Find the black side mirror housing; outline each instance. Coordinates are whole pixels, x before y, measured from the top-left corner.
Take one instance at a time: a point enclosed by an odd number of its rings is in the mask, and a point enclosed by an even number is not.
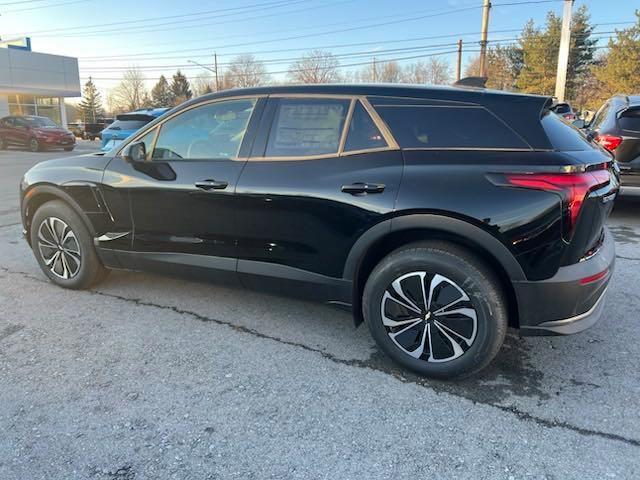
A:
[[[122,152],[122,156],[125,161],[132,164],[146,161],[146,147],[144,142],[138,141],[130,144],[125,147]]]

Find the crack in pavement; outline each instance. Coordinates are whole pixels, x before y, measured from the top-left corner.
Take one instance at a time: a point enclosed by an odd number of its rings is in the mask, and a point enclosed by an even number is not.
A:
[[[144,307],[150,307],[192,317],[197,320],[228,327],[238,332],[248,334],[258,338],[270,340],[286,345],[295,347],[318,354],[325,359],[337,364],[384,373],[405,384],[415,384],[429,389],[438,394],[447,393],[453,396],[469,400],[475,404],[488,406],[513,415],[518,420],[533,423],[544,428],[559,428],[586,436],[621,442],[631,446],[640,447],[640,439],[631,438],[616,434],[581,427],[564,421],[540,417],[521,410],[514,405],[508,406],[493,402],[489,402],[473,399],[448,390],[444,385],[434,385],[434,382],[371,360],[343,359],[321,349],[260,332],[255,329],[204,315],[172,305],[164,305],[139,299],[93,290],[87,293],[114,299]],[[51,283],[28,272],[16,271],[0,265],[0,271],[44,283]]]
[[[21,222],[17,222],[15,223],[0,225],[0,228],[12,227],[14,226],[21,225]]]
[[[627,260],[632,261],[640,261],[640,258],[628,257],[616,254],[616,258],[619,259]]]

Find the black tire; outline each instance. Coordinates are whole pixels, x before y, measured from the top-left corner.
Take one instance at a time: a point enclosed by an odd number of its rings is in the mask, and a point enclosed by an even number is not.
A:
[[[101,263],[93,245],[91,236],[85,224],[76,212],[63,201],[54,200],[45,203],[36,210],[32,221],[30,231],[31,246],[38,263],[46,276],[54,283],[62,287],[72,289],[87,289],[103,280],[110,272]],[[73,235],[65,245],[69,252],[75,252],[66,256],[66,266],[63,261],[57,260],[52,263],[54,269],[47,265],[45,257],[52,258],[56,251],[55,244],[60,245],[56,238],[66,236],[70,229]],[[43,225],[45,221],[54,222],[53,228],[58,236],[51,236],[51,224]],[[78,251],[79,262],[72,260]],[[39,231],[42,226],[41,236],[45,239],[39,239]],[[67,278],[62,278],[67,267]],[[64,223],[68,229],[61,228]],[[55,247],[45,246],[49,244]]]
[[[64,147],[64,151],[65,151],[69,152],[74,150],[74,147]]]
[[[28,147],[31,152],[37,152],[41,150],[41,147],[37,139],[36,138],[32,138],[29,140]]]
[[[447,242],[424,242],[406,246],[391,253],[380,262],[370,274],[363,292],[363,315],[373,337],[378,345],[389,357],[402,366],[424,376],[443,379],[471,375],[486,367],[497,354],[504,340],[508,323],[506,301],[498,280],[493,272],[479,259],[469,251]],[[403,300],[391,284],[404,276],[398,285],[406,298],[418,298],[424,295],[425,300],[416,300],[410,305],[419,309],[413,311],[398,305],[397,299]],[[443,312],[449,312],[463,308],[465,313],[443,314],[441,305],[455,301],[457,295],[461,299]],[[453,334],[451,328],[454,324],[459,334],[463,333],[466,340]],[[433,301],[428,300],[428,292],[433,287]],[[400,326],[390,325],[393,321],[406,322]],[[410,294],[419,290],[423,284],[422,294]],[[430,309],[423,307],[430,302]],[[473,328],[473,316],[477,319]],[[455,340],[459,347],[451,344]],[[402,329],[406,329],[403,333],[397,335]],[[433,355],[430,347],[433,342]],[[390,335],[396,335],[393,340]]]
[[[0,150],[3,150],[7,148],[7,144],[5,140],[1,137],[0,138]]]

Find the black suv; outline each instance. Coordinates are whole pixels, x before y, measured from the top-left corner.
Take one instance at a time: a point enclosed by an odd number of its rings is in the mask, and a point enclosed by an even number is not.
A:
[[[591,123],[587,127],[590,135],[594,137],[595,141],[612,152],[617,160],[621,173],[622,186],[640,187],[640,95],[633,96],[617,95],[608,100],[596,113]]]
[[[395,361],[422,374],[440,378],[479,371],[499,352],[508,325],[528,334],[570,334],[596,323],[614,264],[614,245],[604,224],[620,187],[610,154],[550,112],[551,98],[472,89],[383,86],[316,85],[272,87],[227,91],[191,100],[151,123],[108,154],[45,161],[27,172],[20,187],[24,232],[44,273],[55,283],[66,288],[90,288],[111,269],[151,270],[172,275],[186,274],[260,290],[315,299],[351,309],[356,325],[365,321],[379,346]]]

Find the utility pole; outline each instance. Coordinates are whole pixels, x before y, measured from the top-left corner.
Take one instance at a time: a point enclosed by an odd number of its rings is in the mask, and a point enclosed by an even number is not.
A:
[[[462,39],[459,39],[458,42],[457,56],[456,75],[456,81],[460,80],[461,76],[462,53],[462,47],[463,43]]]
[[[220,87],[218,73],[217,54],[218,53],[214,52],[214,70],[215,78],[216,92],[220,91]]]
[[[489,20],[489,14],[491,6],[491,0],[483,0],[482,26],[481,27],[480,55],[479,62],[479,76],[483,77],[487,77],[486,61],[487,39],[488,28]]]
[[[575,0],[564,0],[562,27],[557,67],[557,73],[555,91],[555,96],[558,102],[563,102],[565,95],[567,74],[571,35],[571,27],[572,7]]]
[[[373,83],[376,83],[377,79],[377,71],[376,62],[376,58],[374,55],[372,63],[372,75]]]

